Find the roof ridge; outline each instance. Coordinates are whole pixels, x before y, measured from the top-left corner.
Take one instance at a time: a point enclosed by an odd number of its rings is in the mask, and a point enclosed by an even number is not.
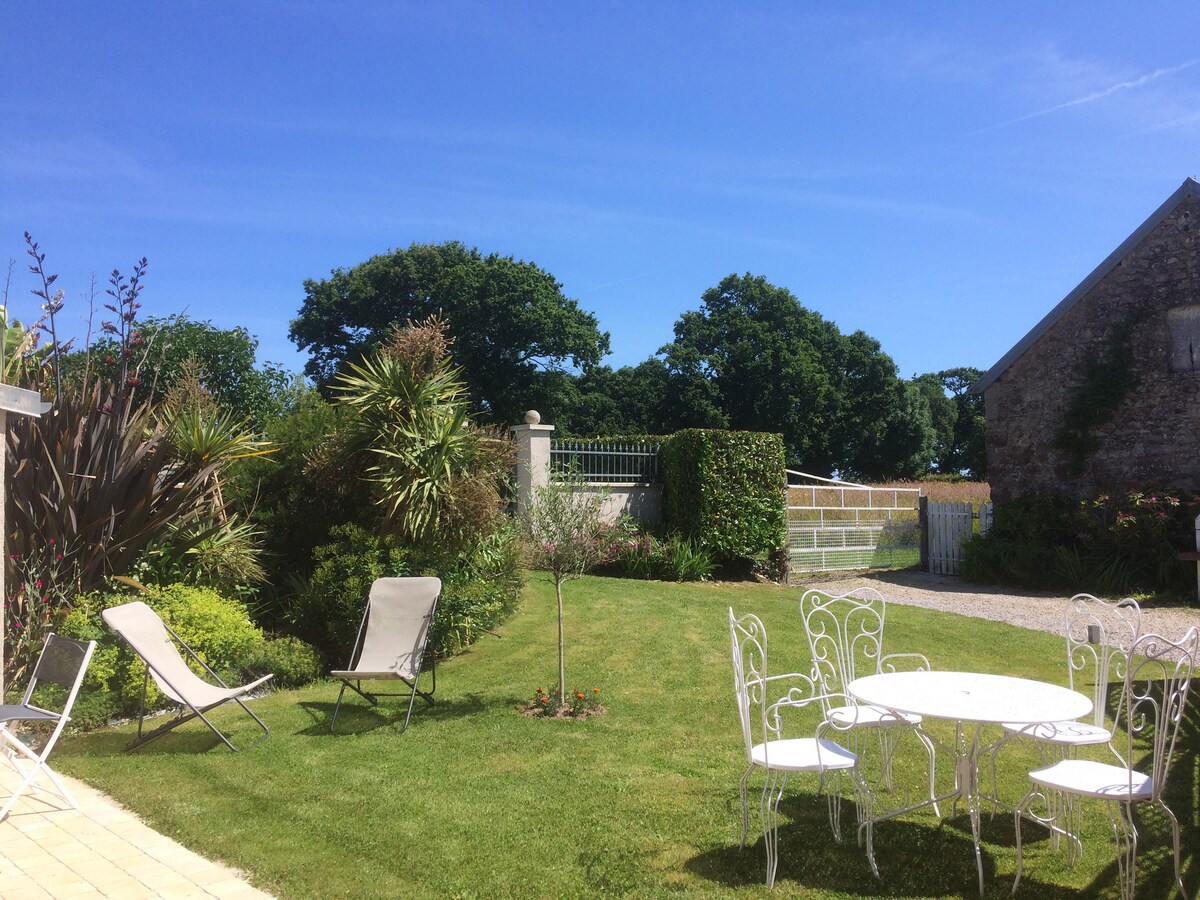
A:
[[[970,394],[980,394],[996,380],[1069,310],[1101,280],[1184,200],[1194,197],[1200,197],[1200,181],[1194,176],[1188,176],[1178,188],[1140,225],[1025,335],[969,388]]]

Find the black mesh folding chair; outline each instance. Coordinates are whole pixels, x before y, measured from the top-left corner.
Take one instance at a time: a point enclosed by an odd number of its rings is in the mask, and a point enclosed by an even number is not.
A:
[[[436,685],[436,664],[431,665],[432,682],[428,691],[420,690],[418,686],[433,617],[441,588],[441,580],[435,577],[379,578],[373,583],[348,668],[331,672],[333,676],[343,681],[330,725],[332,733],[346,688],[351,688],[375,706],[380,696],[400,696],[410,698],[402,733],[407,728],[418,696],[432,706]],[[399,680],[409,687],[409,692],[385,693],[364,690],[362,681]]]
[[[56,795],[77,810],[78,805],[64,783],[46,762],[68,720],[95,647],[95,641],[83,643],[64,638],[52,633],[47,638],[21,702],[15,705],[0,705],[0,735],[5,757],[21,777],[19,784],[0,811],[0,821],[7,817],[17,799],[28,789]],[[54,723],[51,733],[36,750],[29,738],[22,740],[9,726],[18,722]],[[57,711],[38,705],[36,694],[41,683],[54,684],[67,691],[65,700]],[[38,783],[39,775],[45,775],[57,791]]]

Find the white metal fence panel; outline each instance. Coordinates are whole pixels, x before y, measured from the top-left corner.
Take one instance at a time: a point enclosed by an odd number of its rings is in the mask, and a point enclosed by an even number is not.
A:
[[[935,574],[957,575],[960,571],[963,545],[973,533],[974,511],[970,502],[946,501],[929,501],[926,508],[926,522],[928,545],[928,570]]]
[[[790,472],[790,476],[806,479],[813,483],[788,485],[788,544],[790,573],[794,575],[809,573],[876,568],[897,568],[916,564],[920,557],[920,535],[918,506],[919,490],[903,488],[875,488]]]

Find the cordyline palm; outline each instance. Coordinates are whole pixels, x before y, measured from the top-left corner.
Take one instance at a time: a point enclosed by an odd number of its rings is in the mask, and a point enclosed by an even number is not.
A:
[[[388,523],[401,538],[421,542],[435,537],[450,518],[455,480],[469,467],[476,445],[466,414],[466,391],[459,372],[446,357],[428,360],[423,364],[381,351],[340,375],[334,385],[340,400],[354,411],[350,450],[372,454],[377,461],[366,469],[371,479],[382,486],[380,504],[385,507]]]
[[[52,538],[71,555],[62,565],[74,573],[78,590],[85,591],[99,586],[106,575],[127,573],[138,556],[173,522],[196,518],[202,511],[219,460],[182,462],[163,425],[155,421],[146,407],[133,408],[127,396],[119,399],[111,388],[97,384],[83,395],[61,394],[54,409],[43,417],[16,417],[9,422],[8,447],[7,537],[10,554],[28,554]],[[199,543],[210,531],[202,527],[188,535],[187,540]]]
[[[220,468],[232,460],[263,455],[273,452],[268,442],[256,439],[250,431],[247,420],[237,420],[231,412],[194,406],[167,412],[161,419],[183,465],[193,470],[207,469],[214,464],[208,484],[216,517],[223,523],[227,518],[219,476]]]

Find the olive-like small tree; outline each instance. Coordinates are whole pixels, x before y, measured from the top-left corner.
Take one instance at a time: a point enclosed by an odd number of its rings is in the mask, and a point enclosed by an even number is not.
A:
[[[583,484],[578,477],[569,477],[535,488],[531,501],[522,512],[520,519],[522,533],[527,545],[529,565],[549,572],[554,581],[557,601],[558,673],[558,698],[560,705],[566,702],[565,673],[563,583],[583,575],[604,558],[611,543],[623,534],[621,526],[608,526],[601,516],[602,499],[593,491],[578,490]]]

